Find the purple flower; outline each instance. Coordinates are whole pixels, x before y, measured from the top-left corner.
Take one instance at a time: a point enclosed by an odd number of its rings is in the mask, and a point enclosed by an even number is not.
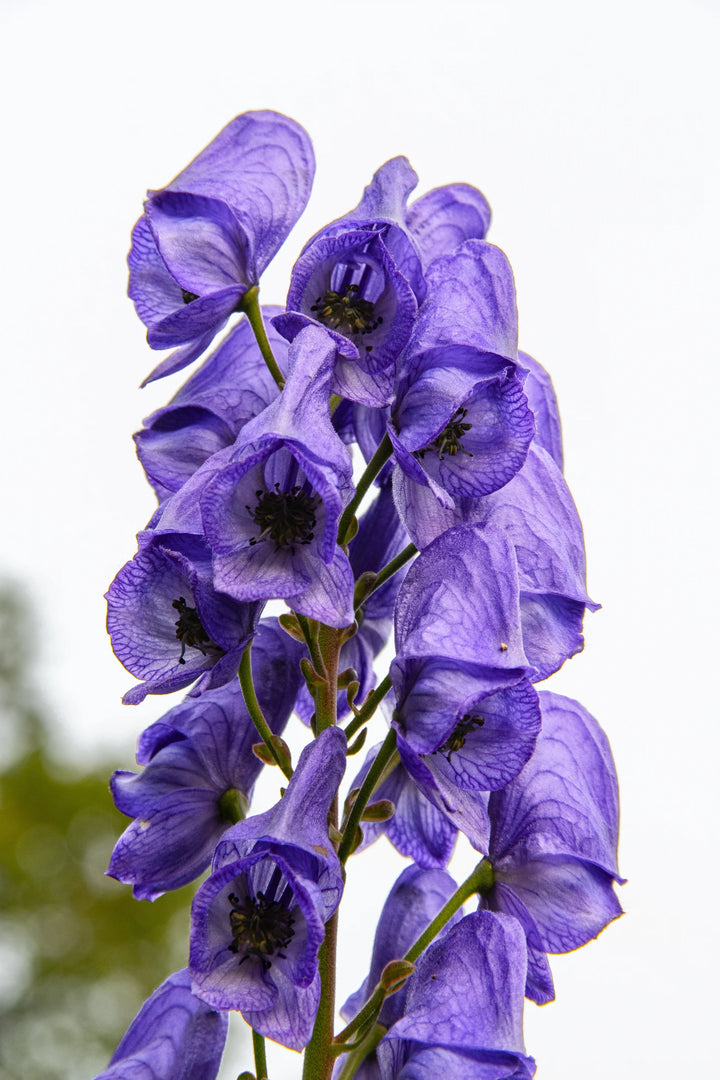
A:
[[[126,669],[144,682],[130,690],[123,699],[126,704],[138,704],[148,694],[168,693],[184,688],[203,675],[203,688],[218,687],[236,676],[243,649],[253,633],[262,605],[240,603],[213,589],[209,549],[200,536],[148,532],[139,534],[139,552],[117,574],[106,595],[108,605],[107,626],[115,654]]]
[[[585,609],[596,610],[598,606],[587,595],[585,583],[585,556],[582,526],[571,495],[559,469],[548,453],[538,446],[533,446],[524,467],[510,483],[487,498],[458,500],[454,509],[443,508],[433,496],[417,486],[412,500],[402,502],[403,494],[396,484],[394,491],[400,515],[414,542],[422,548],[463,522],[470,522],[459,535],[473,536],[472,528],[487,536],[501,534],[511,543],[516,561],[523,649],[528,662],[534,669],[533,681],[546,678],[583,647],[582,626]]]
[[[534,431],[534,422],[519,375],[517,363],[517,319],[514,284],[509,264],[502,251],[480,240],[470,240],[452,254],[434,260],[427,273],[428,297],[421,308],[412,338],[404,354],[388,430],[399,468],[396,472],[396,496],[400,505],[413,502],[417,488],[429,488],[443,506],[453,508],[456,498],[476,498],[490,494],[507,483],[523,466]]]
[[[300,216],[307,202],[314,173],[314,156],[308,136],[297,123],[277,113],[266,111],[238,115],[166,188],[149,193],[144,212],[134,229],[129,260],[129,294],[148,329],[148,342],[155,350],[183,346],[155,368],[146,382],[177,371],[199,356],[258,279]]]
[[[578,702],[544,691],[540,696],[544,725],[533,756],[519,775],[505,789],[491,794],[488,808],[491,824],[490,853],[495,885],[482,902],[490,908],[511,914],[519,920],[526,934],[528,949],[527,996],[541,1003],[554,998],[552,978],[545,953],[564,953],[587,943],[622,912],[612,887],[614,881],[622,882],[617,865],[618,817],[617,781],[610,748],[602,729]]]
[[[251,750],[259,737],[245,705],[238,679],[221,687],[191,696],[148,728],[139,739],[137,759],[145,768],[140,774],[117,770],[111,779],[111,789],[117,809],[135,819],[116,843],[107,874],[132,885],[136,899],[154,899],[167,890],[182,887],[208,868],[217,842],[228,827],[246,815],[255,781],[263,765]],[[260,622],[251,653],[254,680],[261,708],[273,732],[281,734],[289,718],[298,689],[300,646],[286,635],[273,619]]]
[[[349,453],[335,431],[329,418],[328,389],[336,349],[327,334],[319,328],[307,327],[290,348],[290,374],[282,395],[244,428],[240,442],[223,467],[216,472],[200,498],[203,526],[213,554],[214,587],[240,601],[282,597],[295,610],[336,627],[347,625],[353,621],[352,595],[353,577],[346,555],[336,542],[339,517],[352,492],[352,466]]]
[[[234,443],[245,424],[265,409],[278,395],[279,391],[260,352],[248,319],[243,319],[208,357],[166,406],[157,410],[145,420],[143,429],[134,436],[139,459],[161,502],[181,487],[209,457]],[[286,372],[288,343],[273,328],[268,320],[281,309],[266,306],[263,310],[266,332],[280,369]]]
[[[456,183],[434,189],[414,202],[408,209],[406,221],[408,231],[421,255],[423,266],[428,267],[436,258],[452,252],[467,240],[475,238],[483,240],[489,227],[491,214],[490,207],[481,192],[468,184]]]
[[[332,916],[341,899],[343,883],[341,868],[328,834],[327,816],[345,767],[345,735],[338,727],[326,730],[304,751],[283,798],[273,809],[235,825],[218,844],[211,875],[200,888],[193,903],[190,951],[190,968],[195,992],[216,1009],[239,1009],[256,1031],[296,1050],[306,1045],[310,1038],[319,999],[320,983],[316,956],[324,937],[324,923]]]
[[[419,299],[424,296],[424,281],[419,256],[403,225],[407,196],[418,181],[406,158],[398,157],[388,162],[376,173],[357,208],[324,228],[307,244],[294,268],[287,300],[288,314],[278,317],[275,325],[291,340],[309,321],[324,325],[337,343],[338,355],[333,389],[344,397],[373,406],[386,404],[391,397],[395,360],[410,337]]]
[[[465,917],[424,952],[408,985],[404,1016],[389,1030],[377,1048],[381,1080],[423,1080],[441,1076],[446,1080],[529,1080],[535,1073],[535,1061],[526,1055],[522,1032],[522,1016],[526,961],[522,930],[515,920],[485,911]]]
[[[563,470],[563,455],[561,425],[557,402],[554,390],[549,374],[534,358],[520,351],[518,355],[521,364],[527,371],[523,387],[535,420],[535,433],[533,445],[546,451],[553,459],[559,470]]]
[[[118,1046],[108,1066],[95,1080],[212,1080],[216,1077],[226,1040],[227,1016],[213,1010],[191,992],[189,975],[186,968],[172,975],[159,986],[144,1004]]]
[[[517,576],[514,551],[503,534],[484,535],[480,529],[462,528],[448,531],[422,552],[408,573],[398,595],[395,614],[396,657],[390,670],[397,701],[393,721],[404,741],[416,755],[437,754],[445,760],[442,770],[453,772],[463,787],[484,791],[501,787],[517,773],[531,754],[540,724],[536,696],[526,677],[531,671],[523,650],[520,629]]]

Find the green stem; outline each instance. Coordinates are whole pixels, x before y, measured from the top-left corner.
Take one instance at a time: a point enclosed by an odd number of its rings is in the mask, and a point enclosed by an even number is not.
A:
[[[318,964],[322,987],[320,1001],[311,1039],[305,1051],[303,1074],[303,1080],[330,1080],[332,1074],[335,1057],[332,1052],[333,1029],[335,1005],[335,979],[337,932],[337,911],[326,924],[324,940],[319,952]]]
[[[393,448],[389,437],[386,433],[360,479],[357,485],[355,494],[343,513],[339,523],[338,532],[338,544],[343,545],[346,541],[357,509],[373,481],[392,454]]]
[[[424,932],[407,952],[404,959],[410,962],[415,962],[425,949],[433,940],[450,919],[471,896],[478,894],[485,895],[493,885],[494,875],[491,863],[486,859],[482,859],[469,876],[459,887],[446,903]]]
[[[357,828],[367,804],[382,774],[396,750],[396,742],[397,738],[395,730],[391,729],[385,739],[361,787],[348,815],[347,821],[338,851],[339,860],[344,864],[352,851]]]
[[[251,326],[261,353],[272,376],[281,391],[285,384],[285,380],[275,359],[266,333],[259,301],[259,288],[255,285],[245,293],[238,308],[245,313]]]
[[[274,745],[273,734],[263,714],[255,692],[252,674],[251,657],[251,651],[252,641],[250,641],[243,651],[239,669],[239,679],[243,695],[248,712],[261,738],[267,747],[276,763],[282,770],[287,779],[291,778],[292,772],[285,763],[280,760]]]
[[[376,1024],[358,1048],[349,1053],[339,1072],[337,1080],[352,1080],[357,1070],[367,1056],[375,1049],[387,1030],[383,1025]]]
[[[319,952],[318,963],[321,982],[321,995],[312,1035],[305,1052],[303,1080],[331,1080],[335,1056],[332,1051],[335,1007],[335,983],[338,915],[337,910],[326,924],[324,940]],[[323,679],[323,685],[316,690],[315,703],[316,729],[318,733],[337,724],[338,663],[341,645],[341,630],[319,623],[316,640]],[[338,821],[338,800],[336,795],[327,819],[331,834],[337,831]]]
[[[340,630],[320,624],[318,628],[317,646],[322,667],[318,674],[323,675],[323,682],[315,694],[315,710],[317,734],[329,727],[334,726],[337,722],[338,666],[340,647]]]
[[[470,897],[476,894],[485,895],[493,885],[494,875],[492,866],[488,859],[483,859],[450,898],[425,930],[406,953],[403,959],[413,964],[451,918]],[[335,1038],[335,1044],[343,1043],[377,1017],[389,992],[379,984],[362,1008],[343,1030]]]
[[[386,695],[391,687],[391,680],[389,675],[386,675],[379,685],[372,691],[368,695],[363,705],[353,719],[348,724],[345,729],[346,736],[349,740],[372,716],[376,710],[380,702]]]
[[[393,559],[384,566],[362,591],[362,595],[358,596],[358,592],[356,588],[356,599],[355,603],[356,609],[362,606],[366,600],[416,554],[418,549],[414,544],[410,543]]]
[[[256,1080],[268,1080],[265,1046],[265,1038],[254,1030],[252,1032],[252,1039],[255,1064]]]

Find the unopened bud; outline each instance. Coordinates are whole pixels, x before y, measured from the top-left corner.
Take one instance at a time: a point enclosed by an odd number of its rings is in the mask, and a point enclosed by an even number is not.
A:
[[[397,959],[389,962],[384,968],[380,977],[379,984],[387,995],[395,993],[403,986],[414,970],[414,964],[408,961],[401,959]]]
[[[395,813],[395,805],[391,800],[383,799],[367,805],[361,816],[361,821],[382,822],[389,820]]]
[[[285,741],[278,735],[271,735],[272,750],[265,742],[253,744],[252,749],[255,756],[265,764],[272,766],[279,765],[283,771],[292,773],[292,762],[290,749]]]
[[[347,756],[352,756],[358,753],[362,748],[366,740],[367,734],[367,728],[363,728],[358,737],[347,749]]]
[[[301,628],[295,615],[291,613],[284,613],[278,616],[278,621],[282,628],[294,639],[301,642],[305,642],[305,638]]]

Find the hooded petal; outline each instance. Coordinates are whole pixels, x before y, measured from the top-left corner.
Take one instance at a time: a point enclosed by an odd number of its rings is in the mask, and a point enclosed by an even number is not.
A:
[[[108,1066],[95,1080],[215,1080],[225,1043],[227,1028],[227,1015],[214,1011],[192,993],[187,968],[170,976],[147,1000],[123,1037]]]
[[[474,187],[461,183],[455,183],[434,189],[412,203],[407,212],[407,227],[421,254],[424,267],[428,266],[435,258],[452,252],[465,241],[473,238],[484,239],[490,223],[491,211],[485,197]]]

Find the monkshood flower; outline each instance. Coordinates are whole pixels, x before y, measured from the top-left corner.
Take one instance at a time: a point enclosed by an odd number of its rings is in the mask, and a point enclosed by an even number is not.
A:
[[[418,180],[407,159],[399,157],[387,162],[374,176],[356,209],[324,228],[309,241],[295,265],[286,304],[288,313],[276,319],[277,328],[291,340],[309,322],[321,323],[332,335],[339,349],[333,389],[342,396],[373,406],[386,405],[391,395],[395,361],[409,339],[419,300],[424,296],[425,286],[419,254],[404,228],[407,198]]]
[[[226,1040],[228,1016],[212,1009],[192,993],[187,968],[172,975],[159,986],[145,1003],[123,1037],[108,1066],[95,1080],[215,1080]]]
[[[209,867],[216,844],[226,829],[246,815],[254,784],[263,766],[251,748],[260,739],[245,704],[239,681],[235,679],[223,686],[189,697],[148,728],[139,738],[137,758],[143,772],[115,771],[111,780],[111,790],[117,809],[135,819],[116,843],[107,874],[132,885],[135,898],[153,900],[167,890],[182,887]],[[285,634],[274,619],[260,622],[251,653],[253,680],[262,711],[273,733],[281,734],[291,713],[300,682],[300,646]]]
[[[246,293],[254,286],[305,208],[314,176],[314,155],[307,133],[295,122],[270,110],[239,115],[164,189],[150,192],[141,217],[133,230],[129,262],[130,275],[128,292],[147,328],[150,347],[164,349],[182,346],[157,366],[145,382],[179,371],[202,353],[233,312],[240,309]]]
[[[339,727],[325,730],[302,754],[284,796],[273,809],[236,824],[219,842],[213,861],[213,872],[200,888],[192,905],[190,964],[194,992],[214,1008],[240,1010],[253,1029],[293,1049],[301,1049],[310,1039],[320,994],[317,954],[324,937],[324,924],[333,915],[341,899],[343,885],[342,870],[328,835],[327,816],[345,768],[345,736]]]
[[[255,629],[263,605],[242,603],[216,591],[213,585],[210,552],[202,537],[186,534],[149,531],[138,535],[139,551],[118,573],[106,594],[108,604],[107,627],[115,654],[126,669],[143,682],[126,693],[123,700],[126,704],[138,704],[149,694],[169,693],[188,686],[203,675],[203,688],[214,688],[236,677],[242,653]]]
[[[428,296],[418,315],[412,337],[403,356],[388,429],[399,468],[395,474],[396,497],[400,506],[413,503],[418,488],[430,490],[443,507],[453,507],[456,499],[483,497],[505,485],[523,467],[534,432],[534,419],[523,388],[517,361],[517,314],[512,271],[503,251],[481,240],[469,240],[453,253],[434,260],[427,272]]]
[[[408,207],[406,222],[407,229],[421,255],[422,264],[425,268],[437,258],[453,251],[468,239],[484,239],[490,224],[491,210],[483,194],[472,186],[461,183],[454,183],[431,190]]]
[[[409,571],[398,594],[395,613],[396,657],[389,668],[396,699],[393,723],[403,741],[417,755],[436,755],[436,767],[464,789],[488,791],[502,787],[520,771],[532,752],[541,723],[536,693],[527,678],[533,672],[523,651],[515,551],[506,537],[498,531],[486,536],[480,529],[453,529],[422,552]]]
[[[423,1080],[442,1076],[446,1080],[528,1080],[535,1075],[535,1061],[526,1055],[522,1031],[522,1017],[526,962],[522,929],[513,918],[482,911],[465,917],[425,951],[408,983],[405,1012],[382,1039],[377,1050],[381,1080]]]
[[[179,490],[207,459],[224,448],[234,444],[243,427],[277,397],[279,390],[258,347],[249,321],[244,318],[231,331],[169,402],[145,420],[143,429],[134,436],[138,456],[160,502]],[[274,329],[269,320],[282,309],[265,306],[262,310],[266,333],[281,372],[286,375],[288,343]]]
[[[458,536],[465,536],[470,545],[474,535],[504,534],[513,547],[519,591],[519,605],[523,647],[527,661],[534,669],[533,682],[546,678],[583,647],[582,625],[585,609],[596,610],[598,606],[587,595],[585,581],[585,554],[582,527],[573,499],[559,468],[547,452],[538,446],[533,446],[523,469],[505,487],[486,498],[457,500],[454,509],[442,507],[433,496],[416,485],[412,498],[400,502],[398,509],[411,538],[421,548],[442,543],[442,536],[449,530],[462,529]],[[394,491],[397,500],[401,490],[396,484]],[[464,521],[476,524],[461,526]]]
[[[306,327],[288,351],[290,371],[283,393],[245,428],[230,457],[213,476],[200,498],[203,529],[213,553],[214,587],[240,601],[279,598],[300,613],[337,628],[353,622],[353,575],[346,555],[337,543],[338,520],[352,492],[352,464],[348,450],[336,433],[329,418],[329,387],[336,350],[330,336],[319,327]]]
[[[527,996],[540,1003],[554,999],[554,989],[546,953],[564,953],[586,944],[623,912],[613,891],[613,881],[622,882],[617,865],[618,821],[618,795],[616,773],[607,738],[594,718],[577,702],[553,693],[541,692],[543,727],[533,755],[522,771],[504,790],[490,794],[488,810],[491,823],[490,856],[495,884],[481,902],[483,906],[513,915],[521,923],[527,938],[528,955]]]

